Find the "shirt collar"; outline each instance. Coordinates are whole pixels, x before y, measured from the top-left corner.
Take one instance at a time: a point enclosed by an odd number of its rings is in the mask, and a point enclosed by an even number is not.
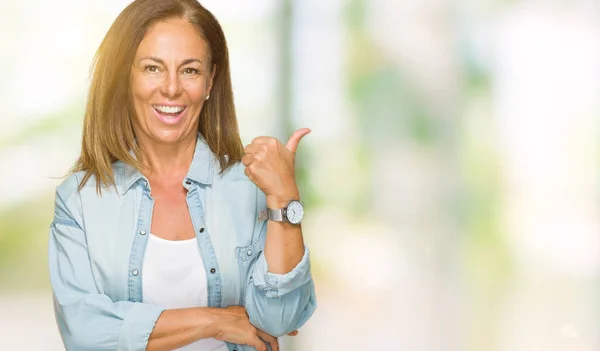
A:
[[[198,136],[195,149],[194,154],[190,168],[184,182],[188,180],[207,185],[212,184],[213,172],[213,167],[215,160],[214,155],[207,144],[204,138],[198,132]],[[128,164],[118,161],[123,165],[121,181],[121,194],[125,194],[137,181],[144,181],[144,186],[148,186],[148,181],[146,177],[134,167]]]
[[[187,179],[206,185],[212,184],[213,176],[213,167],[216,161],[215,155],[213,153],[203,137],[198,133],[197,141],[193,159],[186,178]]]

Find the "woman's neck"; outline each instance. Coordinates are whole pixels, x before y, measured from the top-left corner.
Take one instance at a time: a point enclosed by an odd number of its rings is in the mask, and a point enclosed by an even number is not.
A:
[[[142,172],[147,178],[163,184],[176,183],[180,184],[183,179],[187,175],[194,155],[197,139],[195,133],[179,142],[175,143],[158,143],[145,136],[138,137],[138,145],[142,153],[143,167]]]

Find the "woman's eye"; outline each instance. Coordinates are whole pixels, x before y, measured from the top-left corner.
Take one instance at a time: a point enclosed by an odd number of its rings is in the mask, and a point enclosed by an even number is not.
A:
[[[192,68],[185,68],[183,72],[183,73],[187,75],[197,74],[200,72],[196,69]]]
[[[149,65],[145,67],[145,70],[152,73],[156,73],[159,72],[159,67],[157,66],[151,65]]]

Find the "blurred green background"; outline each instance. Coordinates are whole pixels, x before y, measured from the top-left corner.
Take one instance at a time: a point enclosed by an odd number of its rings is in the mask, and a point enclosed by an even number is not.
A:
[[[308,206],[303,232],[311,251],[319,303],[317,312],[296,338],[284,337],[284,350],[549,351],[559,350],[588,351],[600,349],[599,298],[600,214],[600,2],[593,0],[426,0],[252,0],[207,0],[202,3],[220,19],[229,42],[235,98],[244,142],[258,135],[273,135],[285,141],[295,128],[310,127],[313,131],[301,144],[298,157],[302,197]],[[47,235],[53,212],[53,190],[78,156],[90,65],[93,54],[113,20],[130,1],[26,0],[0,3],[0,103],[3,107],[0,131],[0,332],[3,350],[63,350],[54,322],[46,263]]]

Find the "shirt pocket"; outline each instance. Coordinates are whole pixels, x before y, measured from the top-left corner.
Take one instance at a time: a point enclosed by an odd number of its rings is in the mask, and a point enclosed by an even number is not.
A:
[[[242,293],[241,295],[242,305],[245,305],[245,299],[247,286],[252,283],[252,269],[256,261],[263,250],[260,239],[257,239],[254,243],[244,246],[240,246],[236,248],[236,256],[240,272],[240,276],[242,279]]]

